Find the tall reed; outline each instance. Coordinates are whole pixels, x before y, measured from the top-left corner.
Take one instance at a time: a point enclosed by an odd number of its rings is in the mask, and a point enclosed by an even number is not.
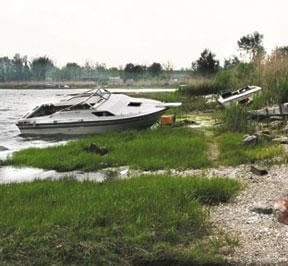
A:
[[[240,105],[238,105],[232,104],[231,106],[227,107],[221,111],[219,112],[218,117],[219,126],[217,127],[218,131],[223,132],[229,131],[231,132],[250,133],[255,131],[255,122],[250,119],[249,120],[249,115],[246,108]]]

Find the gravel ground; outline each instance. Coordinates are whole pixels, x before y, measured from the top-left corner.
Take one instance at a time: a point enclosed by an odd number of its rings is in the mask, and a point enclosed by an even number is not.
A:
[[[221,204],[211,208],[211,220],[216,230],[223,231],[231,235],[239,238],[239,247],[236,248],[234,253],[226,258],[231,264],[240,265],[288,265],[288,226],[278,222],[273,213],[273,206],[275,201],[280,198],[288,199],[288,166],[284,165],[267,168],[268,174],[263,176],[259,176],[252,173],[250,169],[251,165],[242,165],[235,167],[222,167],[215,169],[177,171],[171,169],[170,174],[178,176],[183,176],[202,175],[210,177],[219,176],[233,178],[240,180],[245,184],[244,188],[236,198],[232,202],[225,204]],[[158,173],[163,175],[162,171]]]
[[[240,244],[236,249],[234,254],[227,258],[228,261],[233,262],[237,265],[288,265],[288,225],[280,224],[272,213],[274,202],[280,198],[288,199],[288,166],[285,165],[268,168],[268,174],[263,176],[258,176],[252,173],[249,165],[243,165],[236,167],[230,167],[206,170],[207,176],[225,176],[242,180],[246,185],[245,189],[229,204],[222,204],[212,208],[211,213],[211,220],[216,228],[235,236],[239,236]]]

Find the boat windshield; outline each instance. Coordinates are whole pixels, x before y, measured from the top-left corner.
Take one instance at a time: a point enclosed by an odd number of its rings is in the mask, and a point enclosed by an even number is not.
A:
[[[33,110],[30,114],[28,114],[27,118],[39,117],[43,116],[47,116],[52,114],[66,107],[60,106],[55,106],[52,104],[44,104],[34,109]]]
[[[60,111],[82,110],[87,110],[91,108],[92,107],[88,104],[86,103],[82,104],[74,105],[66,105],[56,106],[52,104],[44,104],[34,109],[33,110],[30,114],[28,114],[27,118],[31,118],[44,116],[48,116]]]

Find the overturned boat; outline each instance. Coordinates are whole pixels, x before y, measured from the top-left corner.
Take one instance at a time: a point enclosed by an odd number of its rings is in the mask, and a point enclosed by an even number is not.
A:
[[[152,125],[159,120],[160,116],[170,107],[178,107],[182,103],[165,103],[150,99],[132,97],[122,94],[113,94],[107,90],[101,88],[87,91],[79,94],[75,94],[70,97],[59,102],[37,106],[20,120],[16,124],[20,130],[22,135],[55,135],[59,134],[70,135],[91,134],[130,129],[138,129],[148,127]]]
[[[257,92],[261,91],[262,88],[258,86],[247,86],[234,91],[222,92],[217,100],[219,103],[225,106],[228,106],[233,103],[236,104],[246,104],[250,102],[251,102],[253,94],[257,93]]]

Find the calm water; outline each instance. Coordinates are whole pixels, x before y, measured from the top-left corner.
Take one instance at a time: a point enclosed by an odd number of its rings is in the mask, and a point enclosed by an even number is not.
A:
[[[4,157],[7,154],[19,149],[34,146],[38,147],[45,146],[50,144],[54,144],[62,140],[48,139],[40,139],[36,137],[31,138],[24,138],[20,136],[20,132],[16,125],[17,120],[21,118],[25,114],[39,104],[52,102],[56,100],[57,101],[65,97],[65,95],[71,93],[79,92],[82,90],[57,90],[53,89],[49,90],[6,90],[2,89],[0,92],[1,105],[0,106],[0,145],[8,149],[8,151],[0,151],[0,159]]]

